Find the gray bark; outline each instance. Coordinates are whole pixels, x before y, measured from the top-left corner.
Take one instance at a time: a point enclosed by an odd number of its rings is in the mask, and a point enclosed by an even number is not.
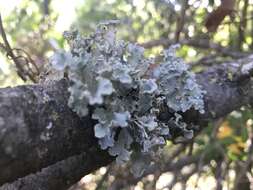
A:
[[[12,88],[0,89],[0,166],[1,170],[0,175],[0,184],[11,181],[37,171],[43,168],[74,155],[86,152],[91,148],[97,148],[97,141],[94,137],[92,127],[94,122],[88,117],[80,119],[67,105],[68,95],[67,88],[68,84],[66,79],[49,85],[37,85],[23,86]],[[95,154],[91,156],[95,157]]]
[[[73,156],[63,161],[58,162],[51,166],[43,169],[39,172],[35,174],[31,174],[19,179],[12,183],[1,186],[0,190],[38,190],[36,189],[43,190],[54,190],[58,189],[62,190],[68,188],[78,181],[79,181],[81,177],[86,175],[98,168],[108,164],[113,160],[109,158],[107,153],[96,149],[92,149],[79,155]],[[98,154],[100,156],[95,156]]]
[[[110,163],[114,159],[105,152],[98,148],[97,141],[94,137],[93,130],[94,121],[90,117],[80,118],[67,106],[68,94],[67,89],[69,84],[65,79],[48,84],[32,85],[1,89],[0,94],[0,171],[0,184],[13,181],[18,178],[23,177],[12,184],[7,184],[0,189],[14,189],[21,184],[28,189],[33,189],[31,185],[36,185],[37,189],[56,189],[59,185],[63,189],[69,186],[66,181],[75,182],[84,175]],[[224,116],[230,112],[244,105],[251,104],[253,99],[253,82],[251,78],[253,63],[253,56],[237,61],[212,67],[201,73],[197,74],[197,81],[203,88],[206,92],[205,97],[205,114],[199,114],[196,110],[191,110],[183,114],[186,120],[200,125],[201,127],[205,127],[208,121]],[[80,170],[75,170],[69,165],[79,166],[85,166]],[[65,179],[61,180],[50,181],[54,176]],[[160,118],[166,118],[167,113],[163,113]],[[79,154],[84,155],[81,160]],[[27,176],[27,175],[36,172],[38,173]],[[45,167],[49,168],[39,171]],[[45,184],[50,184],[44,188]],[[68,164],[70,159],[72,163]]]

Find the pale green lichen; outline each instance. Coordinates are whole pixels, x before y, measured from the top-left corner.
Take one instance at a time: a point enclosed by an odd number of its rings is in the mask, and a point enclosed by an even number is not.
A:
[[[203,92],[195,80],[194,74],[189,71],[187,65],[184,64],[182,59],[176,57],[174,47],[164,51],[164,60],[153,71],[149,71],[152,60],[144,57],[144,49],[137,45],[125,42],[120,40],[116,40],[116,31],[114,26],[117,22],[113,21],[105,23],[99,25],[95,33],[85,38],[79,35],[78,32],[66,32],[65,36],[69,42],[70,46],[70,52],[60,51],[53,56],[51,62],[54,68],[61,71],[66,70],[71,83],[69,88],[70,96],[68,104],[79,116],[87,116],[90,110],[88,106],[93,106],[92,118],[98,121],[94,128],[95,136],[99,139],[99,143],[102,149],[108,149],[110,155],[115,156],[118,163],[123,163],[127,161],[132,157],[132,160],[136,160],[133,170],[136,174],[141,174],[143,170],[150,161],[157,150],[165,145],[167,139],[173,138],[173,134],[170,132],[176,128],[181,131],[184,138],[192,138],[194,132],[188,129],[179,112],[184,112],[192,108],[204,113]],[[160,121],[158,118],[160,111],[161,105],[169,107],[174,113],[167,121]],[[138,165],[140,159],[147,160]]]

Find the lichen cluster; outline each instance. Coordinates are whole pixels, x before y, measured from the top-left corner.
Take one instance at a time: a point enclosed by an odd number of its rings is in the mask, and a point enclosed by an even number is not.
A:
[[[164,60],[158,66],[151,70],[149,65],[153,64],[153,60],[144,57],[144,49],[140,46],[122,41],[116,39],[115,21],[99,24],[94,34],[84,38],[77,32],[65,32],[65,37],[68,41],[70,45],[70,52],[63,51],[57,52],[51,59],[51,63],[54,69],[67,72],[69,78],[71,82],[69,89],[70,95],[68,103],[71,108],[81,117],[91,114],[93,119],[98,122],[94,127],[94,134],[99,140],[100,148],[107,149],[110,155],[115,156],[118,163],[123,163],[132,158],[133,162],[133,170],[136,175],[140,175],[157,151],[166,144],[166,140],[173,138],[170,131],[176,128],[181,131],[184,138],[192,138],[193,133],[183,121],[180,113],[193,108],[202,112],[204,111],[203,92],[197,84],[193,75],[188,69],[181,59],[176,57],[174,47],[164,51]],[[174,114],[165,121],[159,120],[159,115],[163,106],[168,107]]]

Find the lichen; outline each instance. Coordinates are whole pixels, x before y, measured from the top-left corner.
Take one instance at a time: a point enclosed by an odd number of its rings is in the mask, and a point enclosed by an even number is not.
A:
[[[58,70],[67,72],[69,78],[71,82],[69,89],[70,94],[68,105],[81,117],[91,114],[93,119],[98,121],[94,128],[94,134],[99,139],[99,143],[102,149],[107,149],[110,155],[115,156],[118,163],[124,163],[130,159],[134,162],[132,170],[139,175],[143,172],[156,152],[166,144],[166,140],[172,139],[174,134],[171,131],[179,130],[182,137],[187,139],[193,137],[193,131],[189,129],[180,114],[192,108],[204,113],[203,92],[195,80],[194,74],[189,71],[183,60],[175,56],[175,46],[169,49],[164,51],[164,59],[154,70],[150,71],[150,65],[153,65],[152,59],[144,58],[144,49],[136,44],[128,43],[121,40],[116,40],[116,31],[114,26],[118,23],[115,21],[100,24],[94,34],[87,37],[82,37],[77,31],[71,32],[65,32],[65,36],[70,45],[70,52],[61,51],[56,53],[51,60],[53,68]],[[159,116],[162,106],[166,106],[174,113],[165,121],[159,120]],[[146,160],[139,164],[141,159]],[[92,105],[93,109],[89,109]]]
[[[47,126],[46,125],[44,132],[43,130],[40,136],[40,140],[44,141],[45,142],[50,140],[53,134],[51,130],[53,127],[53,123],[50,121]]]

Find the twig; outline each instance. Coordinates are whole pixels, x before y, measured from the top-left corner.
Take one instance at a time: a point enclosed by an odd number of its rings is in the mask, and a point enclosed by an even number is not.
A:
[[[162,174],[160,171],[158,171],[154,173],[154,178],[152,182],[152,189],[156,189],[156,186],[157,182]]]
[[[192,46],[193,47],[203,49],[210,49],[215,51],[220,54],[224,56],[229,56],[233,58],[241,58],[248,54],[246,53],[244,53],[232,50],[232,49],[224,47],[222,45],[215,43],[208,41],[210,40],[204,39],[183,39],[178,42],[179,44],[184,45]],[[161,39],[153,40],[141,44],[139,44],[145,48],[151,48],[153,47],[163,45],[161,46],[167,47],[171,45],[173,45],[174,42],[172,40],[165,38],[159,38]]]
[[[188,8],[189,7],[188,0],[183,0],[182,4],[182,8],[180,14],[179,18],[178,16],[177,26],[175,34],[175,42],[178,43],[180,38],[180,35],[183,29],[185,21],[185,15]]]
[[[191,171],[186,174],[182,175],[184,174],[180,173],[180,171],[176,171],[173,176],[173,179],[170,184],[167,185],[166,188],[171,189],[175,186],[176,183],[181,182],[182,182],[183,187],[181,188],[184,189],[186,188],[186,183],[191,176],[195,173],[196,173],[198,169],[197,169],[196,165],[192,170],[191,168]]]
[[[253,134],[252,129],[249,129],[249,133],[250,143],[251,143],[248,151],[248,157],[239,173],[236,178],[234,183],[234,187],[236,190],[239,186],[240,182],[244,175],[246,175],[247,170],[248,170],[250,165],[252,161],[253,155],[252,156],[253,152]]]
[[[207,150],[204,150],[199,156],[200,158],[197,165],[197,178],[195,184],[195,188],[194,186],[195,190],[198,186],[199,180],[201,176],[199,175],[202,173],[202,169],[204,165],[205,160],[206,158]],[[222,119],[218,119],[214,124],[214,125],[209,141],[209,143],[216,142],[216,135],[217,133],[221,123],[222,123],[223,119],[221,118]],[[223,152],[222,147],[218,146],[219,150],[218,152]],[[218,145],[216,144],[215,144],[216,146]]]
[[[189,62],[187,63],[190,67],[191,68],[195,67],[196,66],[211,66],[216,64],[220,62],[217,59],[218,56],[216,52],[215,54],[211,54],[206,56],[204,56],[198,60],[193,62]]]
[[[184,151],[186,148],[186,144],[180,144],[178,148],[173,152],[172,152],[168,158],[168,160],[172,160],[171,161]]]
[[[187,154],[189,155],[187,156],[191,156],[193,152],[194,146],[194,139],[192,140],[191,141],[189,145],[189,150]]]
[[[164,188],[172,189],[175,184],[177,183],[178,179],[177,179],[179,175],[179,171],[175,171],[175,173],[174,173],[172,181],[171,180],[170,184],[169,184]]]
[[[244,0],[244,4],[242,12],[242,15],[240,17],[240,22],[238,28],[238,36],[239,34],[238,38],[240,38],[236,41],[238,42],[237,46],[238,50],[241,50],[242,45],[245,40],[245,29],[247,26],[247,21],[246,19],[247,13],[249,2],[249,0]]]
[[[7,39],[3,26],[2,22],[1,13],[0,16],[0,31],[3,41],[4,41],[4,45],[3,44],[0,46],[4,46],[4,49],[6,52],[8,57],[9,55],[13,60],[15,63],[18,70],[17,72],[18,74],[22,79],[22,80],[26,81],[26,79],[23,75],[22,73],[23,69],[19,62],[17,61],[15,56],[12,51],[11,47]]]
[[[39,71],[39,70],[35,63],[29,55],[28,53],[23,50],[16,48],[12,49],[7,39],[7,38],[3,25],[2,19],[0,13],[0,33],[3,40],[3,43],[0,44],[0,48],[2,48],[6,53],[8,58],[12,60],[14,60],[13,61],[17,68],[17,73],[23,81],[27,81],[28,78],[34,82],[36,82],[35,76],[38,75]],[[26,57],[21,55],[15,55],[14,51],[25,53]],[[26,70],[25,68],[26,65]]]
[[[223,189],[222,180],[223,182],[222,171],[222,165],[224,158],[220,159],[222,160],[217,160],[217,167],[216,165],[215,170],[216,186],[216,190],[221,190]]]
[[[104,182],[107,178],[109,174],[110,173],[112,168],[112,164],[111,164],[107,167],[107,171],[106,172],[99,181],[95,190],[99,190],[102,189],[102,186]]]
[[[49,5],[51,0],[44,0],[43,2],[44,12],[44,16],[48,16],[49,14]]]

